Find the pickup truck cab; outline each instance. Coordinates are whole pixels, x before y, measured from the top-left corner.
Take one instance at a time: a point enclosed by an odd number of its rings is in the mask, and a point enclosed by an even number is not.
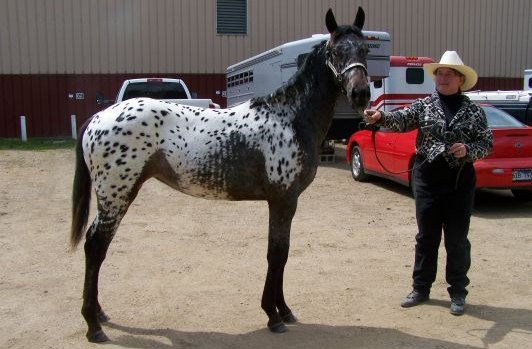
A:
[[[532,127],[532,90],[524,91],[473,91],[465,93],[470,99],[478,103],[488,103],[507,112],[521,122]]]
[[[140,78],[138,79],[130,79],[123,82],[115,101],[117,103],[133,98],[142,97],[148,97],[154,99],[162,100],[175,103],[205,108],[217,108],[221,107],[210,99],[200,99],[194,98],[183,80],[170,78]]]

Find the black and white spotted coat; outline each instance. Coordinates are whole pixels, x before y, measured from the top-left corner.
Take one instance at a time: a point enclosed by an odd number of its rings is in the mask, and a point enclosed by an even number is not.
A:
[[[138,180],[149,160],[156,154],[171,168],[173,182],[168,184],[185,193],[193,196],[213,199],[265,199],[267,187],[289,188],[302,170],[301,154],[291,122],[288,106],[276,106],[274,110],[265,106],[257,108],[250,107],[250,101],[230,109],[205,109],[145,98],[135,98],[116,104],[95,115],[88,125],[82,140],[84,154],[100,203],[110,209],[120,209],[121,203],[129,202],[128,195]]]
[[[441,153],[451,167],[457,167],[466,162],[472,162],[488,155],[492,148],[493,136],[484,112],[481,107],[472,102],[467,96],[463,96],[462,104],[452,120],[447,124],[445,114],[438,93],[434,92],[431,96],[417,100],[410,106],[404,109],[392,112],[381,112],[382,117],[379,124],[398,132],[407,132],[418,128],[416,143],[416,153],[427,159],[430,163]],[[458,142],[464,143],[467,149],[467,156],[458,159],[448,152],[451,145]]]

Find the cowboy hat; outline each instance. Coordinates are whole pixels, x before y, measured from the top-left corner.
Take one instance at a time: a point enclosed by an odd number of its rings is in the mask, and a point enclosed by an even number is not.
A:
[[[461,73],[464,77],[464,81],[461,87],[461,91],[465,91],[470,89],[476,84],[478,77],[476,71],[472,68],[465,65],[459,56],[456,51],[446,51],[442,56],[439,63],[426,63],[423,67],[428,74],[434,79],[435,77],[436,69],[444,67],[453,69]]]

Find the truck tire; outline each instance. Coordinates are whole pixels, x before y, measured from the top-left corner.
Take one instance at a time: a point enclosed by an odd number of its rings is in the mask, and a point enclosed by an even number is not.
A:
[[[354,146],[351,152],[351,159],[350,163],[351,169],[351,173],[355,181],[364,182],[369,180],[369,175],[365,174],[362,156],[360,150],[359,146]]]

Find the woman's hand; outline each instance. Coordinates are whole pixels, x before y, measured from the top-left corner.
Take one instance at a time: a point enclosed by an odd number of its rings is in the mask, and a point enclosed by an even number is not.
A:
[[[454,155],[457,159],[465,157],[467,154],[467,149],[464,143],[455,143],[449,148],[449,152]]]
[[[381,114],[380,111],[370,110],[365,110],[364,113],[365,118],[367,123],[370,124],[374,124],[378,122],[381,118]]]

